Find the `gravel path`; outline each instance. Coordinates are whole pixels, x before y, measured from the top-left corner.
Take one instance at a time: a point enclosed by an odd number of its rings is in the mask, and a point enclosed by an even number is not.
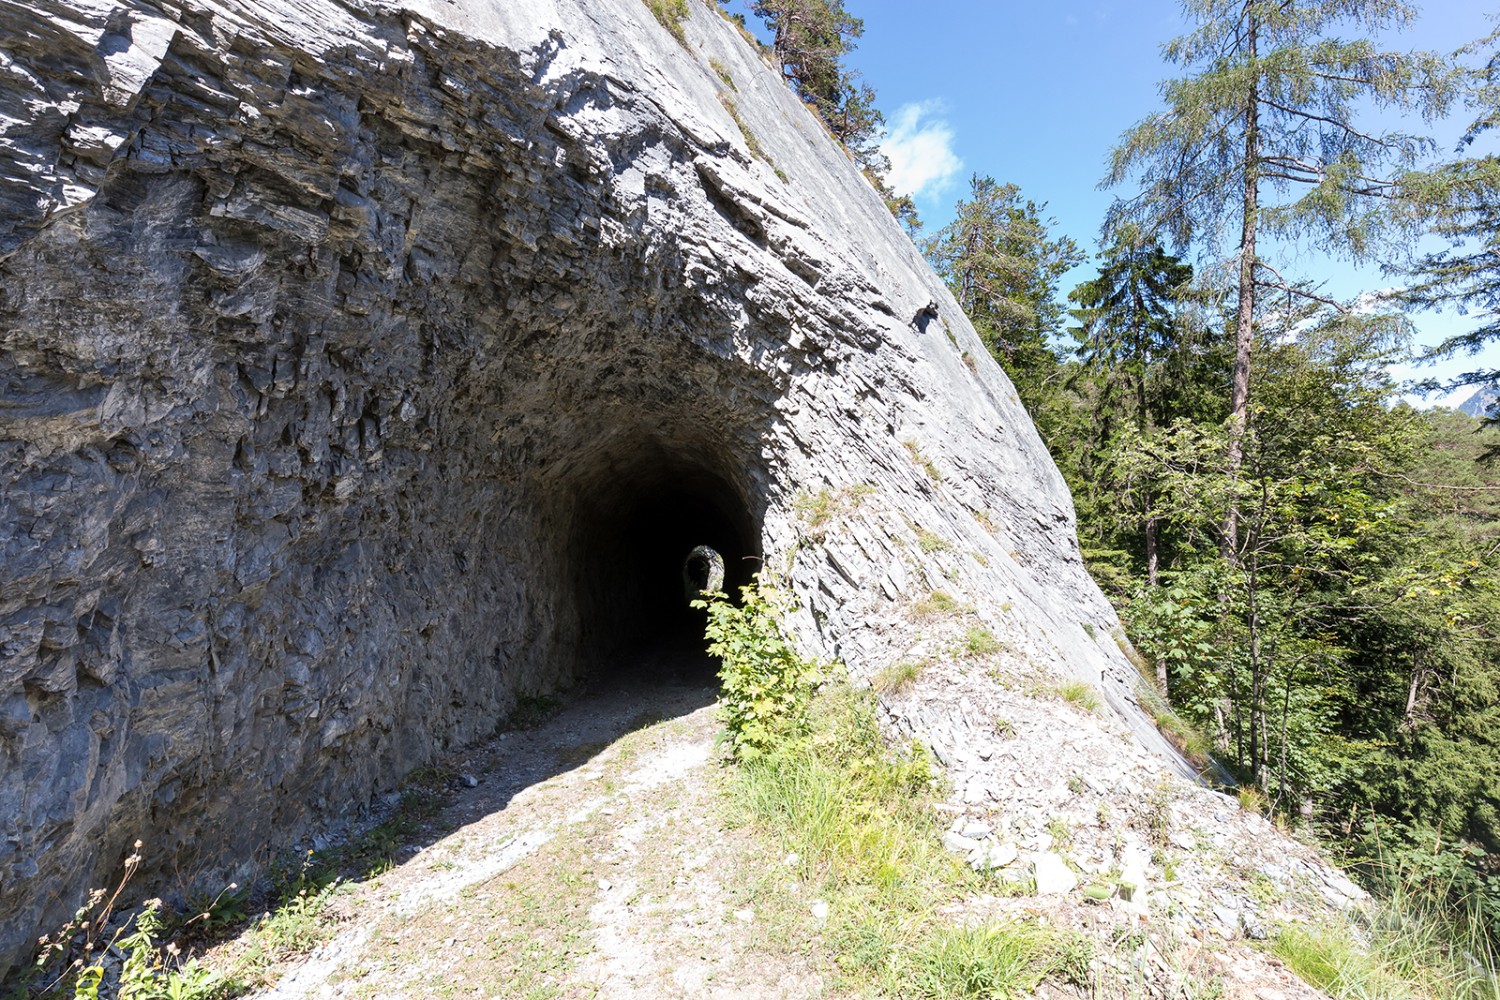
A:
[[[351,997],[793,998],[822,995],[818,975],[789,958],[756,953],[754,920],[746,920],[744,892],[757,847],[746,835],[723,827],[715,748],[714,687],[672,679],[665,683],[626,675],[614,684],[573,701],[534,730],[506,732],[445,762],[478,783],[461,789],[430,827],[448,832],[408,848],[391,870],[344,893],[336,904],[341,923],[333,939],[290,969],[262,1000]]]

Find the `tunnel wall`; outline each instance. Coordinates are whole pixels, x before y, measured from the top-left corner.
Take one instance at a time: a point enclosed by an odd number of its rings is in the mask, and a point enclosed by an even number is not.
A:
[[[910,639],[903,608],[938,585],[967,595],[1034,656],[1100,675],[1124,660],[1085,638],[1080,621],[1114,622],[1078,560],[1070,500],[1003,374],[862,177],[728,22],[695,5],[680,45],[634,0],[515,0],[358,10],[336,3],[58,3],[0,8],[10,59],[2,75],[0,160],[0,961],[61,920],[141,837],[154,892],[230,878],[306,831],[361,807],[438,751],[489,733],[521,695],[558,689],[669,611],[628,596],[648,555],[700,533],[724,536],[733,583],[763,559],[802,599],[791,625],[803,647],[872,671]],[[939,551],[914,544],[920,530],[946,539]]]

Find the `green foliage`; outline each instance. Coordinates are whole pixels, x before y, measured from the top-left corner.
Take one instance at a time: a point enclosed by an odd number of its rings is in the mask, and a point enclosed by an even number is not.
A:
[[[1372,107],[1438,114],[1454,96],[1454,82],[1445,62],[1433,54],[1384,52],[1347,31],[1377,34],[1410,24],[1415,9],[1399,0],[1304,0],[1294,3],[1259,0],[1229,6],[1216,0],[1188,0],[1184,7],[1197,26],[1163,48],[1167,61],[1184,67],[1186,74],[1161,86],[1166,109],[1149,116],[1127,132],[1112,155],[1109,185],[1137,176],[1142,194],[1116,208],[1113,222],[1138,219],[1148,232],[1165,232],[1181,248],[1223,232],[1239,238],[1246,224],[1258,234],[1290,240],[1313,234],[1324,248],[1365,258],[1379,232],[1381,196],[1395,193],[1395,177],[1380,170],[1406,168],[1431,146],[1423,136],[1397,131],[1379,132],[1356,124],[1356,110]],[[1279,280],[1269,270],[1251,279],[1267,287]]]
[[[922,552],[928,554],[947,550],[951,547],[942,537],[926,529],[918,528],[918,535],[919,546]]]
[[[1495,858],[1500,848],[1500,578],[1500,491],[1484,457],[1496,435],[1457,415],[1420,414],[1397,404],[1386,372],[1395,355],[1390,320],[1298,307],[1292,295],[1261,316],[1247,423],[1238,437],[1239,461],[1230,460],[1235,437],[1223,406],[1179,405],[1181,399],[1210,399],[1194,385],[1224,385],[1229,368],[1222,337],[1201,340],[1187,334],[1211,315],[1197,309],[1186,332],[1179,315],[1178,344],[1145,358],[1139,374],[1186,387],[1142,425],[1139,394],[1110,396],[1104,385],[1126,361],[1107,353],[1072,376],[1083,407],[1107,402],[1119,419],[1105,436],[1101,416],[1067,426],[1086,446],[1053,448],[1076,491],[1086,552],[1120,607],[1123,620],[1172,701],[1156,710],[1165,734],[1204,765],[1207,749],[1218,747],[1236,780],[1254,788],[1280,817],[1308,815],[1366,872],[1394,859],[1429,878],[1446,878],[1450,897],[1500,901]],[[1154,580],[1143,525],[1156,529],[1159,570]],[[1230,510],[1237,514],[1234,534],[1224,527]],[[1176,361],[1199,353],[1199,368]]]
[[[149,899],[119,919],[115,908],[141,864],[141,841],[135,842],[135,852],[125,859],[121,878],[112,891],[95,890],[66,926],[42,938],[34,966],[16,987],[17,997],[71,994],[75,1000],[99,1000],[101,995],[126,1000],[218,1000],[245,992],[241,980],[201,967],[196,960],[183,961],[179,944],[164,940],[169,917],[160,899]],[[119,958],[118,968],[107,969],[104,960],[111,953]],[[31,989],[38,980],[46,984],[35,994]],[[173,918],[169,922],[181,928],[184,924]]]
[[[879,693],[897,693],[915,681],[921,674],[928,664],[926,661],[903,660],[880,671],[872,681],[873,688]]]
[[[961,613],[967,609],[945,591],[933,591],[914,605],[913,616],[919,620],[926,620],[943,616]]]
[[[783,633],[780,622],[788,609],[787,598],[764,573],[757,575],[753,583],[741,588],[738,606],[719,593],[691,604],[708,612],[706,630],[710,654],[720,659],[720,715],[725,723],[734,757],[748,761],[764,755],[778,745],[797,741],[807,728],[807,702],[822,673],[818,664],[800,656]]]
[[[966,631],[963,642],[963,650],[968,656],[975,657],[991,655],[1004,649],[1004,645],[989,629],[982,626],[973,626]]]
[[[1068,680],[1056,685],[1055,692],[1059,698],[1084,710],[1090,712],[1096,711],[1101,707],[1101,703],[1098,692],[1094,687],[1086,682],[1077,680]]]
[[[788,85],[814,112],[832,136],[839,141],[883,198],[888,208],[912,233],[921,228],[912,198],[893,192],[884,181],[891,165],[878,146],[884,133],[885,116],[875,107],[875,91],[844,61],[863,32],[863,20],[848,13],[842,0],[751,0],[750,10],[764,20],[772,36],[771,53]]]
[[[1478,111],[1458,146],[1459,156],[1425,170],[1409,172],[1400,179],[1403,207],[1414,225],[1425,228],[1446,244],[1442,250],[1396,263],[1410,281],[1393,296],[1410,307],[1457,307],[1457,312],[1477,317],[1474,328],[1450,337],[1426,352],[1426,359],[1475,354],[1500,336],[1500,159],[1493,150],[1474,156],[1475,147],[1494,140],[1496,124],[1500,124],[1500,54],[1495,51],[1500,32],[1494,32],[1459,51],[1462,56],[1480,55],[1481,66],[1461,72],[1459,79],[1467,104]],[[1457,379],[1457,384],[1495,384],[1500,381],[1500,368],[1488,367],[1468,372]]]
[[[919,997],[1004,998],[1033,996],[1044,980],[1054,976],[1069,982],[1087,982],[1088,949],[1079,941],[1033,923],[1007,922],[947,929],[930,937],[912,959],[911,987]]]
[[[1042,219],[1047,205],[1022,198],[1019,187],[976,175],[971,180],[970,198],[957,203],[954,221],[922,244],[923,252],[947,284],[988,348],[1014,381],[1023,401],[1035,413],[1048,377],[1056,367],[1057,357],[1048,340],[1061,329],[1064,310],[1058,299],[1057,281],[1084,257],[1070,238],[1050,234],[1056,221]]]
[[[1355,927],[1290,925],[1279,929],[1270,950],[1304,981],[1336,999],[1370,997],[1418,1000],[1437,996],[1457,1000],[1494,1000],[1500,996],[1500,982],[1493,939],[1478,923],[1455,921],[1448,907],[1401,895],[1391,902],[1368,911]]]
[[[740,763],[733,791],[733,803],[795,856],[800,902],[811,892],[829,903],[830,921],[827,932],[839,992],[862,996],[1025,996],[1046,978],[1081,982],[1088,963],[1088,949],[1079,938],[1028,920],[970,928],[955,925],[939,908],[975,876],[943,850],[928,802],[934,784],[929,756],[918,745],[890,746],[881,738],[872,694],[833,684],[817,695],[807,738],[778,744],[768,754]]]
[[[709,63],[710,67],[722,82],[732,91],[737,91],[738,89],[728,68],[722,61],[716,58],[710,58]]]

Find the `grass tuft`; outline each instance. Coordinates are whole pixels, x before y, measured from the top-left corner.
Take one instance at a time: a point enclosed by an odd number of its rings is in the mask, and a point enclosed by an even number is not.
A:
[[[773,162],[760,143],[758,139],[742,116],[735,101],[722,91],[719,95],[719,100],[738,128],[750,153],[755,157],[774,166]]]
[[[982,998],[1031,996],[1048,977],[1058,975],[1069,980],[1086,976],[1087,952],[1074,940],[1036,924],[1018,921],[947,929],[931,936],[913,956],[910,984],[918,996],[937,998]]]
[[[1291,925],[1281,927],[1270,949],[1306,982],[1335,998],[1378,998],[1382,1000],[1424,1000],[1438,996],[1450,1000],[1500,1000],[1500,966],[1495,937],[1482,912],[1461,900],[1455,903],[1443,888],[1397,879],[1386,898],[1339,923],[1321,926]]]
[[[732,91],[737,92],[738,89],[728,68],[722,61],[716,58],[710,58],[709,63],[710,67],[723,83]]]
[[[965,653],[972,657],[991,655],[1000,651],[1004,648],[1004,644],[987,628],[982,626],[974,626],[967,631],[964,638],[963,647]]]
[[[642,0],[659,23],[683,46],[687,45],[683,23],[690,14],[688,0]]]
[[[913,614],[917,620],[925,620],[941,616],[960,613],[964,612],[964,607],[951,595],[944,591],[939,590],[932,592],[914,605]]]
[[[880,670],[873,679],[872,685],[877,692],[882,694],[899,692],[915,681],[928,665],[928,661],[904,660]]]
[[[1101,707],[1101,702],[1098,692],[1092,685],[1080,680],[1068,680],[1058,684],[1055,689],[1056,695],[1063,700],[1089,712],[1097,711]]]
[[[944,482],[944,476],[935,464],[923,454],[918,444],[913,441],[902,441],[913,463],[921,467],[930,479],[935,483],[940,483]]]
[[[809,716],[814,719],[812,737],[740,765],[730,799],[750,822],[778,840],[778,850],[796,858],[800,899],[811,893],[828,902],[832,916],[825,941],[833,952],[834,990],[857,996],[1027,996],[1043,979],[1084,975],[1088,950],[1074,937],[1027,920],[974,928],[956,925],[939,910],[958,886],[971,886],[974,873],[941,848],[938,828],[928,803],[934,787],[928,755],[915,745],[889,747],[880,735],[872,693],[834,684],[820,692]]]

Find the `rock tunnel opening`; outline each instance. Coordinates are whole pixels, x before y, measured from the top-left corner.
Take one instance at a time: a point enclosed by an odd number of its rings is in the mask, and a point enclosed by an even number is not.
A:
[[[628,674],[644,681],[712,682],[717,667],[706,654],[703,631],[705,612],[690,607],[687,581],[697,569],[689,558],[698,546],[709,546],[723,558],[723,590],[734,597],[760,567],[760,521],[728,456],[715,449],[664,444],[648,438],[598,457],[574,481],[575,500],[570,537],[580,651],[585,671],[596,676]]]

